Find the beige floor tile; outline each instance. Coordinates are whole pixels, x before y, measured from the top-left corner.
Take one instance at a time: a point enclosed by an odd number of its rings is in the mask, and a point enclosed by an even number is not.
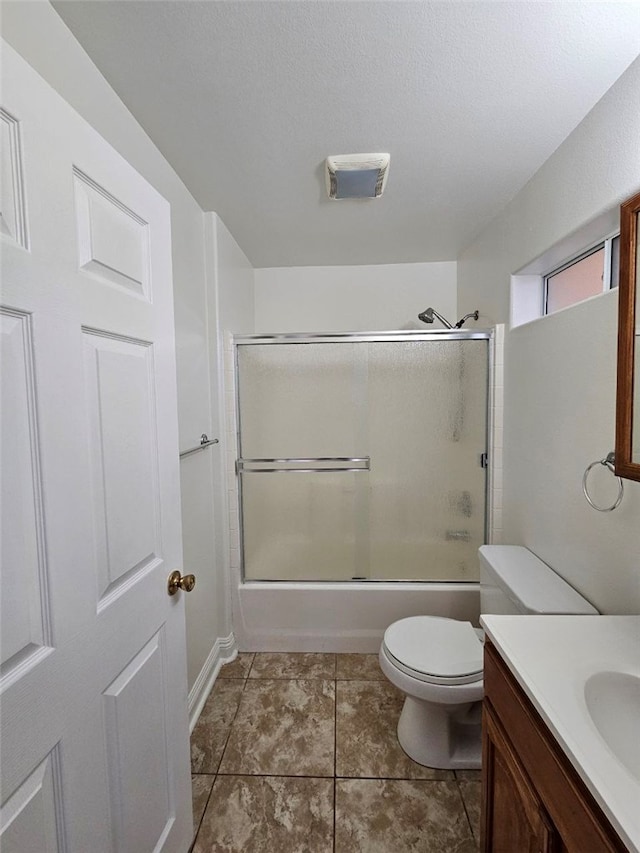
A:
[[[237,711],[245,682],[240,680],[218,680],[206,702],[191,737],[191,761],[193,773],[216,773],[219,765],[230,728]]]
[[[385,681],[387,680],[380,668],[377,654],[363,654],[343,653],[336,656],[337,661],[336,678],[342,680],[366,680]]]
[[[194,848],[194,853],[333,853],[333,779],[247,776],[218,776]]]
[[[338,681],[336,703],[336,775],[340,777],[365,777],[395,779],[453,779],[453,773],[424,767],[411,760],[404,752],[398,743],[396,731],[404,697],[394,686],[386,682],[348,681]]]
[[[481,806],[481,782],[464,779],[458,782],[472,830],[474,838],[479,846],[480,840]]]
[[[212,787],[215,779],[215,775],[192,775],[192,782],[193,814],[194,829],[194,833],[197,833],[200,822],[203,816]]]
[[[234,679],[247,677],[254,658],[254,653],[238,653],[237,657],[231,662],[222,666],[220,671],[218,677],[223,679],[232,678]]]
[[[335,679],[335,654],[323,653],[274,653],[256,653],[250,673],[248,678],[257,679]]]
[[[246,684],[238,712],[230,732],[219,772],[227,774],[256,774],[295,776],[332,776],[334,771],[335,711],[335,689],[333,681],[313,680],[249,680]]]
[[[427,853],[474,853],[475,847],[456,781],[426,781],[350,779],[336,781],[335,853]]]

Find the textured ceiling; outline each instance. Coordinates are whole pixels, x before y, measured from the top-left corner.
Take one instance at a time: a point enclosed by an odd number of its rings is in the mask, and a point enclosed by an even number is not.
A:
[[[240,0],[162,0],[58,0],[53,6],[205,210],[216,210],[256,267],[407,262],[452,259],[528,180],[638,55],[640,44],[640,2],[538,2],[428,2],[332,0]],[[385,196],[371,201],[328,201],[321,167],[327,155],[387,150],[392,156]]]

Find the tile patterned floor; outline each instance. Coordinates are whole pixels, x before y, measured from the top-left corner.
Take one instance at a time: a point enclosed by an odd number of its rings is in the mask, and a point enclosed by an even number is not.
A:
[[[396,726],[404,698],[381,673],[376,655],[334,654],[241,653],[232,663],[223,667],[191,737],[195,836],[192,853],[415,853],[476,853],[479,844],[480,780],[479,771],[442,771],[423,767],[410,760],[397,743]]]

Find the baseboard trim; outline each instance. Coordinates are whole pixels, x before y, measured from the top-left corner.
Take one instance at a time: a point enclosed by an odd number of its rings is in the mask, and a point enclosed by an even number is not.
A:
[[[206,701],[213,687],[222,665],[231,661],[237,656],[237,647],[234,634],[232,633],[225,638],[217,638],[194,684],[189,693],[188,701],[189,721],[189,729],[192,733]]]

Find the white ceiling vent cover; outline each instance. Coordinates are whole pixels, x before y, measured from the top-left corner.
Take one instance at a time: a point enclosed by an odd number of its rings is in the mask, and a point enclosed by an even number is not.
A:
[[[364,154],[333,155],[326,158],[326,182],[329,198],[334,199],[357,198],[376,198],[382,195],[387,181],[390,158],[390,153],[368,153]]]

